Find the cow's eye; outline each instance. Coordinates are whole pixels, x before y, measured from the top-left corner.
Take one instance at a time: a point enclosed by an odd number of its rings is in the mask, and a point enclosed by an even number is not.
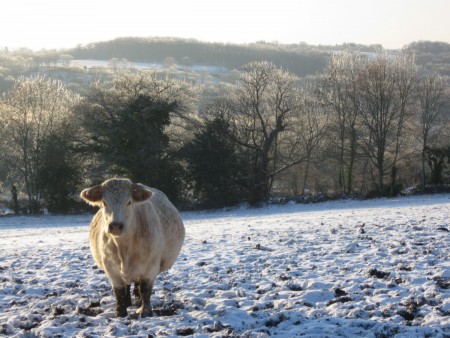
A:
[[[107,208],[105,207],[107,207],[107,203],[103,202],[102,201],[103,207]]]
[[[131,201],[128,201],[127,206],[130,206],[131,205]]]

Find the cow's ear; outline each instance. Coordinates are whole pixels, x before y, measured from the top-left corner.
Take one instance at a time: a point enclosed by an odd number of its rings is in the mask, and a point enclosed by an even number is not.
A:
[[[80,197],[88,203],[95,206],[99,205],[103,195],[103,190],[101,185],[98,185],[87,189],[85,189],[81,192]]]
[[[154,193],[144,186],[140,184],[133,184],[131,189],[132,197],[135,202],[142,202],[152,197]]]

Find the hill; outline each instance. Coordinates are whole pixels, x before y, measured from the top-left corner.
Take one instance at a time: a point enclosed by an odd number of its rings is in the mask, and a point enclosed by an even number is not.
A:
[[[408,53],[414,53],[416,57],[417,64],[424,66],[431,66],[443,75],[450,76],[450,44],[443,42],[421,41],[417,42],[414,42],[408,45],[403,50]]]
[[[196,65],[208,65],[230,69],[238,69],[247,62],[266,60],[300,76],[312,75],[322,71],[329,56],[333,53],[344,51],[369,52],[375,52],[383,49],[381,45],[373,45],[369,46],[350,43],[336,46],[315,46],[304,43],[294,44],[283,44],[260,41],[252,44],[231,44],[204,42],[191,39],[167,38],[152,38],[123,37],[108,41],[104,41],[78,46],[65,52],[77,59],[90,59],[109,60],[113,58],[125,58],[132,62],[163,63],[169,59],[178,64],[187,66]],[[433,66],[443,74],[450,75],[450,44],[442,42],[418,41],[404,47],[403,51],[416,54],[418,65]]]
[[[199,42],[195,40],[151,38],[119,38],[114,40],[94,43],[84,46],[79,46],[66,52],[76,59],[95,59],[108,60],[112,58],[125,58],[132,62],[164,63],[169,58],[178,64],[187,66],[194,65],[208,65],[227,68],[231,70],[236,69],[249,62],[254,61],[267,60],[300,76],[317,73],[321,71],[326,63],[330,51],[313,48],[305,44],[301,49],[301,45],[281,45],[262,42],[245,45]]]
[[[344,51],[350,51],[364,53],[373,53],[383,49],[381,45],[364,45],[349,43],[341,45],[329,46],[322,45],[316,46],[304,43],[292,44],[283,44],[261,41],[250,44],[229,44],[205,42],[176,38],[149,38],[125,37],[107,41],[102,41],[76,47],[68,50],[44,50],[36,52],[26,49],[14,51],[0,50],[0,94],[11,88],[17,78],[40,72],[59,79],[63,79],[76,89],[83,87],[90,82],[95,74],[84,72],[82,68],[71,65],[84,65],[88,62],[100,61],[108,67],[109,61],[125,59],[131,63],[158,64],[177,64],[183,71],[192,73],[193,79],[202,78],[213,69],[217,72],[227,74],[234,70],[238,70],[245,64],[252,61],[269,61],[301,77],[318,74],[322,71],[327,62],[330,55]],[[421,66],[432,67],[444,75],[450,76],[450,44],[442,42],[420,41],[405,46],[402,51],[416,55],[417,64]]]

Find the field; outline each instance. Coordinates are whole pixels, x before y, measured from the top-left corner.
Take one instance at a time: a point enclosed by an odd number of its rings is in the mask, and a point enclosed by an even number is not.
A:
[[[434,195],[360,201],[348,200],[309,205],[272,206],[258,210],[242,208],[225,211],[183,213],[187,234],[183,250],[173,268],[158,277],[152,299],[155,317],[139,320],[135,315],[136,307],[129,308],[129,317],[114,319],[114,299],[107,277],[94,265],[88,244],[88,226],[91,215],[72,216],[0,217],[0,336],[17,337],[154,337],[158,336],[233,337],[450,337],[450,284],[449,233],[450,195]]]

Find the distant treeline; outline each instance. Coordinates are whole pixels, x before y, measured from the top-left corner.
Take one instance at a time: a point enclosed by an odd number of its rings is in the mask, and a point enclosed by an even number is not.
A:
[[[415,55],[417,64],[421,66],[432,67],[441,74],[444,75],[450,76],[450,44],[443,42],[420,41],[418,42],[414,42],[406,46],[404,49],[406,53]]]
[[[76,59],[95,59],[108,60],[112,58],[124,58],[136,62],[154,62],[163,63],[166,58],[174,58],[176,63],[188,66],[194,64],[221,66],[230,69],[237,69],[248,62],[259,61],[268,61],[299,76],[312,75],[322,71],[332,53],[346,51],[356,51],[365,53],[378,52],[384,48],[380,45],[363,45],[351,43],[332,46],[315,46],[304,43],[294,44],[280,44],[261,41],[250,44],[231,44],[202,42],[192,39],[166,38],[143,38],[129,37],[83,45],[66,51]],[[404,46],[403,51],[409,54],[415,53],[417,60],[417,64],[421,66],[432,66],[443,75],[450,75],[450,44],[444,42],[420,41]]]
[[[166,58],[174,58],[177,64],[189,66],[195,64],[220,66],[230,69],[237,69],[252,61],[269,61],[276,65],[300,76],[317,73],[322,71],[330,55],[328,51],[312,50],[304,51],[277,44],[257,43],[249,45],[243,45],[201,42],[194,40],[172,39],[140,38],[119,38],[114,40],[94,43],[67,51],[76,59],[97,59],[108,60],[112,58],[124,58],[134,62],[154,62],[163,63]]]

